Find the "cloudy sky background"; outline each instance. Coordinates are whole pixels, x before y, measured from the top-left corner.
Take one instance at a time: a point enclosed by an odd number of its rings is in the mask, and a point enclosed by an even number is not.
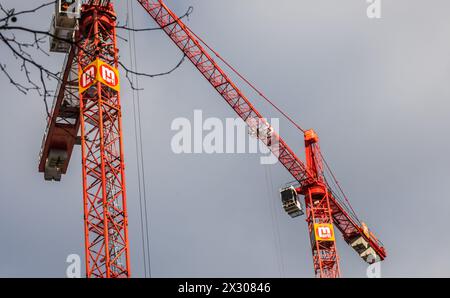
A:
[[[196,9],[187,24],[208,42],[303,126],[314,129],[319,133],[323,153],[332,166],[360,218],[367,222],[385,245],[389,257],[381,264],[384,277],[450,277],[449,238],[446,231],[450,223],[450,203],[447,187],[450,181],[450,137],[450,37],[449,2],[444,0],[383,0],[382,20],[369,20],[366,15],[367,2],[363,0],[283,0],[275,2],[267,0],[167,0],[167,5],[182,15],[191,4]],[[234,113],[188,61],[172,75],[153,79],[142,79],[141,106],[148,209],[151,226],[151,269],[154,277],[313,277],[311,255],[305,217],[292,219],[285,214],[279,201],[278,188],[292,179],[281,165],[262,166],[256,154],[177,155],[171,152],[171,122],[178,117],[193,119],[193,109],[202,109],[204,117],[235,117]],[[34,94],[22,95],[0,74],[2,106],[0,110],[0,170],[0,277],[64,277],[69,253],[84,254],[80,151],[76,148],[68,173],[59,184],[46,182],[37,170],[38,155],[45,126],[45,115],[42,100]],[[141,235],[132,97],[129,86],[122,84],[122,94],[132,273],[136,278],[144,275]],[[181,57],[180,52],[162,31],[137,33],[138,70],[154,73],[169,70]],[[339,239],[338,246],[343,276],[364,278],[367,265]],[[303,136],[281,119],[281,134],[295,151],[303,157]],[[19,21],[20,24],[47,29],[50,22],[51,8]],[[242,88],[267,118],[280,116],[246,88]],[[157,25],[135,3],[136,28]],[[5,7],[23,8],[42,1],[0,0]],[[3,45],[0,49],[1,62],[6,63],[14,74],[14,63]],[[43,61],[56,69],[60,68],[62,56],[55,54]],[[126,18],[126,1],[116,1],[120,21]],[[121,59],[127,64],[130,57],[127,43],[121,41]]]

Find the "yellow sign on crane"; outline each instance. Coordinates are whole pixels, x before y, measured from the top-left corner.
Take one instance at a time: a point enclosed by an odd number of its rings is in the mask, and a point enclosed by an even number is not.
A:
[[[82,72],[80,72],[79,77],[79,90],[81,94],[86,90],[90,88],[94,83],[100,82],[113,89],[120,92],[119,73],[118,69],[114,67],[99,59],[96,60],[84,68]]]
[[[332,224],[326,223],[316,223],[318,224],[314,224],[314,227],[315,239],[321,241],[335,241],[334,229]]]

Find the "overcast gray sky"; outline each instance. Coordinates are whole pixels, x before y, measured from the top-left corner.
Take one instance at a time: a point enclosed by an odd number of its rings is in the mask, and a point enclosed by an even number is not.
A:
[[[444,0],[383,0],[382,20],[369,20],[366,15],[367,2],[363,0],[334,1],[330,0],[240,0],[167,0],[167,5],[180,15],[191,5],[196,9],[187,24],[208,42],[303,126],[313,128],[319,133],[323,153],[332,166],[360,218],[367,222],[385,245],[389,257],[381,264],[384,277],[450,277],[449,238],[446,231],[450,223],[448,187],[450,180],[450,139],[448,135],[450,124],[450,37],[449,2]],[[175,155],[170,148],[172,121],[178,117],[193,118],[193,109],[201,109],[205,117],[235,117],[233,112],[190,63],[186,63],[172,75],[153,79],[141,79],[141,85],[146,89],[141,93],[145,168],[151,230],[151,268],[154,277],[313,277],[312,262],[305,217],[292,219],[283,212],[277,189],[292,179],[281,165],[262,166],[256,154]],[[42,174],[37,172],[37,159],[45,126],[45,114],[41,99],[34,94],[22,95],[0,74],[2,105],[0,116],[2,145],[0,149],[0,277],[65,277],[67,254],[84,254],[80,149],[75,150],[68,173],[60,183],[45,182]],[[138,195],[132,100],[129,86],[122,84],[122,94],[132,273],[134,277],[143,276],[143,265]],[[138,34],[138,63],[141,71],[156,73],[172,68],[181,57],[181,53],[165,34],[159,31]],[[338,244],[343,275],[349,277],[365,277],[366,265],[340,238]],[[295,151],[303,156],[303,136],[281,119],[281,134]],[[51,9],[25,19],[19,19],[19,23],[45,29],[49,27]],[[157,25],[135,3],[136,27],[145,27]],[[268,117],[280,116],[245,88],[252,103]],[[41,1],[0,0],[4,6],[22,8]],[[126,18],[126,1],[116,1],[120,21]],[[62,56],[55,54],[44,60],[50,65],[60,67]],[[130,54],[126,42],[121,42],[121,58],[128,63]],[[6,49],[0,46],[1,63],[12,61]]]

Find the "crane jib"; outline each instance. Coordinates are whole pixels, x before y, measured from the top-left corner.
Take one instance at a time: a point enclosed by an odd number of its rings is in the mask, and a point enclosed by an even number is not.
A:
[[[149,14],[209,82],[239,116],[245,121],[249,118],[253,118],[264,119],[251,103],[211,56],[203,47],[195,36],[177,15],[170,10],[161,0],[137,0]],[[346,242],[350,244],[357,236],[364,238],[371,246],[382,260],[386,257],[386,253],[383,247],[379,241],[365,235],[360,226],[352,217],[347,207],[338,202],[335,197],[330,196],[331,207],[334,223],[343,235]],[[305,165],[296,155],[279,135],[274,135],[279,144],[274,150],[270,145],[269,147],[283,165],[300,185],[304,187],[314,182],[314,178]],[[266,144],[265,140],[261,140]]]

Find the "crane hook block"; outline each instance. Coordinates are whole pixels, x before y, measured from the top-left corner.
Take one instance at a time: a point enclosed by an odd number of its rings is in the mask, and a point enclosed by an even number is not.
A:
[[[303,215],[304,214],[303,207],[299,199],[298,198],[298,194],[294,187],[293,186],[289,186],[280,190],[280,194],[282,203],[284,209],[292,218]]]

